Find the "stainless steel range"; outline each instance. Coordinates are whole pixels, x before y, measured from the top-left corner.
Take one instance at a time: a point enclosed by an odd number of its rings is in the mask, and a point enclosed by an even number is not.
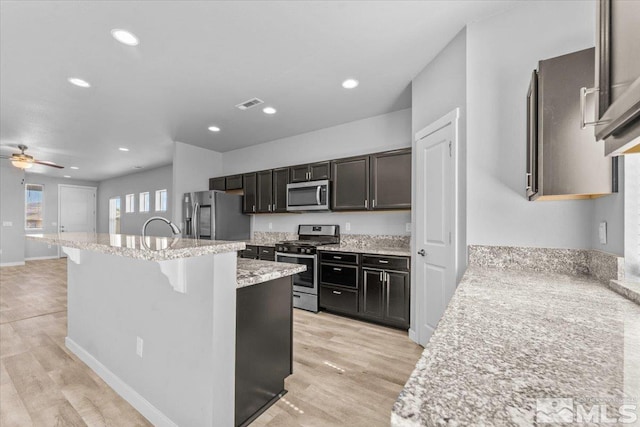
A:
[[[307,265],[307,271],[293,275],[293,303],[294,307],[316,312],[318,311],[318,263],[317,246],[340,243],[339,225],[299,225],[298,232],[299,240],[287,241],[276,243],[276,261]]]

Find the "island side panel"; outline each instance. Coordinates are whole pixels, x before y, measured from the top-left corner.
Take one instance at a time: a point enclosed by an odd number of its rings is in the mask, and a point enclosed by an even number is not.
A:
[[[135,407],[156,425],[176,425],[229,426],[233,424],[234,393],[236,256],[235,252],[181,259],[169,262],[185,262],[186,293],[176,292],[165,275],[161,273],[158,263],[87,251],[82,251],[79,265],[68,260],[68,347],[95,370]],[[137,336],[144,340],[142,357],[137,355]],[[106,376],[91,365],[95,361],[108,370]]]

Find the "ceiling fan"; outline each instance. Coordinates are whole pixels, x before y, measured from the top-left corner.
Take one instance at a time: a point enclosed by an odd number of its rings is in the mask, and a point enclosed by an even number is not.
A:
[[[20,149],[22,153],[15,153],[10,156],[0,155],[0,158],[5,159],[11,160],[12,165],[18,168],[22,169],[26,169],[31,168],[34,164],[38,164],[57,168],[61,169],[65,167],[56,164],[52,162],[39,160],[35,159],[30,155],[24,153],[29,148],[24,145],[18,145],[18,149]]]

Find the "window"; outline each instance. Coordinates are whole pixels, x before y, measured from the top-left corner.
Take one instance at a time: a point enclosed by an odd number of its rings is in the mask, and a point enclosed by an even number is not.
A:
[[[130,213],[135,212],[135,195],[133,194],[127,194],[125,197],[125,211],[126,213]]]
[[[30,230],[43,228],[44,208],[44,199],[43,201],[44,186],[39,184],[26,184],[25,191],[25,229]]]
[[[114,197],[109,199],[109,234],[119,234],[120,232],[121,205],[121,201],[120,197]]]
[[[167,191],[168,190],[165,189],[161,190],[157,190],[155,193],[155,211],[167,211]]]
[[[139,212],[149,212],[150,206],[150,196],[149,192],[141,192],[139,196]]]

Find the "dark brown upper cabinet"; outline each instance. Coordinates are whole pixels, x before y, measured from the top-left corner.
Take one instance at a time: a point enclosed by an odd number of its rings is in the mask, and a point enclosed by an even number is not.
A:
[[[257,173],[254,173],[243,174],[243,186],[244,190],[243,205],[243,213],[255,213],[257,210]]]
[[[273,170],[273,205],[272,212],[281,213],[286,213],[287,211],[286,201],[287,195],[287,185],[289,182],[289,168],[280,168]]]
[[[605,155],[615,156],[640,152],[640,144],[637,139],[640,135],[640,56],[638,52],[638,40],[640,40],[640,26],[637,21],[640,14],[640,1],[599,0],[597,12],[597,40],[596,59],[598,70],[594,91],[598,94],[598,112],[595,129],[597,139],[605,141]]]
[[[273,203],[273,181],[272,170],[257,172],[257,206],[256,213],[268,213],[272,211]]]
[[[235,175],[229,176],[226,177],[226,190],[242,190],[243,188],[243,177],[240,173],[239,175]]]
[[[290,174],[290,182],[294,183],[298,182],[313,181],[318,180],[331,179],[331,162],[327,161],[323,162],[293,166],[289,168]]]
[[[213,190],[224,191],[226,190],[226,182],[225,177],[219,177],[217,178],[210,178],[209,181],[209,190]]]
[[[370,156],[361,156],[337,160],[332,161],[333,190],[332,188],[332,209],[337,211],[344,210],[369,210],[369,171]]]
[[[371,178],[370,188],[371,192],[370,199],[370,206],[372,210],[396,209],[411,209],[411,172],[412,168],[411,155],[411,148],[388,152],[375,154],[370,156]]]

